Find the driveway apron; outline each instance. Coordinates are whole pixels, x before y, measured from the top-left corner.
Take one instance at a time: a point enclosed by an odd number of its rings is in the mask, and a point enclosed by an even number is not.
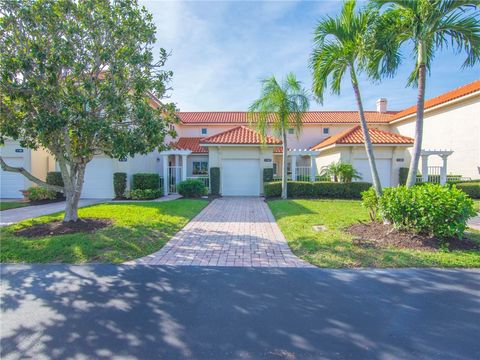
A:
[[[162,249],[155,253],[128,263],[132,264],[167,265],[218,266],[269,267],[312,267],[311,265],[296,257],[291,251],[269,208],[262,198],[256,197],[225,197],[214,200],[199,214],[167,243]]]

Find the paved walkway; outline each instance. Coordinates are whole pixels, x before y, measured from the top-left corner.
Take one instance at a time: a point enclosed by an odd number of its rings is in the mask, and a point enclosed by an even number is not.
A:
[[[7,210],[1,211],[0,214],[0,226],[4,226],[9,225],[13,223],[36,217],[50,214],[62,211],[65,209],[65,201],[41,205],[29,206]],[[103,202],[106,200],[96,199],[86,199],[79,201],[79,207],[83,207],[97,203]]]
[[[477,214],[477,216],[469,219],[468,224],[469,227],[478,230],[480,230],[480,214]]]
[[[311,265],[293,255],[269,208],[262,198],[249,197],[237,198],[218,198],[210,204],[177,234],[159,251],[127,264],[171,265],[263,267],[312,267]]]

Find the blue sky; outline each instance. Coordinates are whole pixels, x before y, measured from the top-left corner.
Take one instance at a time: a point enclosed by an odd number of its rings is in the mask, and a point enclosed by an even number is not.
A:
[[[319,18],[324,15],[334,16],[340,12],[341,1],[270,1],[264,2],[242,1],[198,1],[180,2],[141,1],[153,15],[157,28],[157,46],[172,52],[166,67],[174,71],[172,99],[182,111],[246,111],[249,105],[259,95],[261,79],[273,75],[280,78],[290,71],[295,73],[308,90],[312,84],[308,61],[312,46],[312,33]],[[376,85],[363,77],[360,84],[365,108],[369,110],[375,109],[375,100],[380,97],[387,97],[390,110],[399,110],[414,104],[416,99],[416,89],[406,87],[406,79],[413,66],[410,54],[406,52],[404,61],[396,77],[392,79],[385,79]],[[432,97],[480,78],[480,67],[460,70],[465,55],[456,55],[450,50],[436,53],[431,75],[427,81],[427,96]],[[352,89],[347,77],[340,96],[327,94],[323,105],[311,101],[311,110],[356,110]]]

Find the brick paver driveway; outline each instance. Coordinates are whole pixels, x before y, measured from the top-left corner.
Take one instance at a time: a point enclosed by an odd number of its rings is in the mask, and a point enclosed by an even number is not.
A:
[[[311,267],[311,265],[293,255],[269,208],[262,198],[250,197],[229,197],[216,199],[211,203],[184,228],[179,232],[159,251],[150,255],[129,263],[131,264],[174,265],[219,266],[276,267]]]

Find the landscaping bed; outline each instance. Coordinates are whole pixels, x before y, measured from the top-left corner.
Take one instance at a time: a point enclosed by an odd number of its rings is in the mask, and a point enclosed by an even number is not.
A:
[[[406,231],[402,231],[395,229],[392,225],[375,222],[365,223],[362,222],[353,224],[346,228],[347,232],[354,236],[352,240],[353,244],[365,247],[387,247],[391,246],[401,248],[420,250],[435,251],[448,249],[449,250],[480,250],[480,243],[475,242],[468,239],[463,239],[451,238],[443,241],[437,238],[431,236],[413,233]]]
[[[276,200],[267,202],[292,250],[297,256],[319,267],[340,268],[371,267],[379,268],[400,267],[480,267],[480,249],[455,249],[449,250],[441,247],[437,244],[432,247],[427,241],[417,246],[400,246],[394,243],[400,239],[388,240],[390,243],[375,241],[375,237],[383,237],[378,233],[371,239],[369,233],[365,233],[366,241],[359,239],[360,235],[352,235],[348,229],[355,224],[365,224],[369,222],[368,212],[363,208],[360,201],[354,200],[341,200],[325,199],[317,200],[298,199],[294,200]],[[480,231],[468,230],[465,234],[466,244],[480,244]]]
[[[183,227],[209,203],[205,200],[189,200],[182,199],[164,202],[145,202],[105,203],[79,208],[80,219],[87,220],[87,224],[79,225],[60,225],[64,213],[59,213],[28,220],[2,228],[0,260],[5,263],[120,263],[145,256],[159,250],[171,237]],[[54,234],[47,233],[53,229]]]
[[[81,232],[93,232],[108,226],[114,222],[110,219],[82,218],[75,222],[64,222],[60,220],[37,224],[14,231],[14,235],[30,238],[46,236],[52,236],[70,234]]]

